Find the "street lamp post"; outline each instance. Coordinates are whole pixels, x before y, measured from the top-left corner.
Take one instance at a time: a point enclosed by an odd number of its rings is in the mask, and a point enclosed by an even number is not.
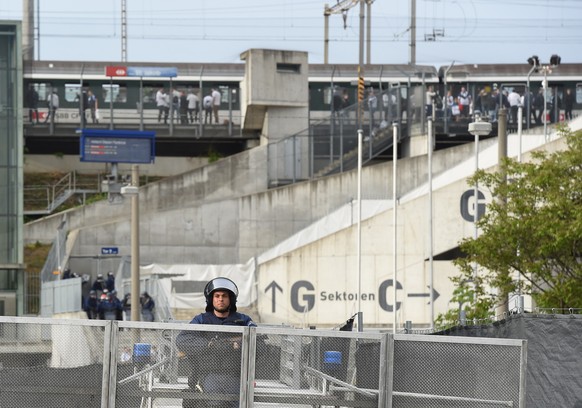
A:
[[[555,54],[550,57],[550,65],[541,65],[538,56],[534,55],[527,60],[530,65],[531,65],[534,72],[542,72],[544,76],[542,84],[544,91],[544,105],[543,109],[544,131],[544,135],[546,142],[548,141],[547,126],[547,92],[548,86],[547,75],[552,72],[552,68],[557,67],[561,62],[561,57]],[[528,81],[529,79],[529,73],[528,75]]]
[[[492,129],[491,123],[482,121],[480,117],[476,115],[475,122],[469,123],[468,129],[469,133],[475,136],[475,172],[479,171],[479,136],[484,136],[489,135]],[[478,211],[478,182],[475,180],[474,193],[474,239],[478,239],[478,226],[477,224],[479,216]],[[475,295],[474,302],[476,302],[477,276],[477,262],[474,263],[473,279],[475,287]]]
[[[131,321],[140,321],[140,310],[139,293],[140,289],[139,252],[139,167],[136,165],[132,165],[132,184],[121,188],[122,195],[131,197],[131,292]]]

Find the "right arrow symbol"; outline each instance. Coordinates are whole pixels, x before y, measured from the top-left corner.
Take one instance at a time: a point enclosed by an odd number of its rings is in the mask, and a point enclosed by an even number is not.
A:
[[[410,297],[429,297],[430,295],[430,293],[411,293],[406,296]],[[433,287],[432,301],[435,301],[440,295]],[[429,289],[430,291],[430,287],[428,287]]]
[[[270,289],[272,292],[272,313],[276,313],[276,293],[278,289],[282,294],[283,290],[276,282],[277,281],[273,281],[266,287],[265,292],[266,294]]]

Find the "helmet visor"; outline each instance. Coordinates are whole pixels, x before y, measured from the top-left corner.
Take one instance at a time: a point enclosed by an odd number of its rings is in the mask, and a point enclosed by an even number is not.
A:
[[[208,298],[211,294],[213,292],[217,290],[227,290],[233,293],[235,297],[238,297],[239,292],[237,287],[235,283],[229,279],[224,277],[220,277],[211,280],[206,286],[204,292],[205,297]]]

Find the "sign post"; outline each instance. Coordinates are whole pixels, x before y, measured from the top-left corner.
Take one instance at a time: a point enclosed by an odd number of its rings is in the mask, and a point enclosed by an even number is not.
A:
[[[140,287],[139,264],[139,196],[138,192],[139,182],[138,163],[152,163],[155,158],[155,132],[87,129],[83,129],[81,133],[80,153],[81,161],[92,162],[101,162],[112,163],[112,168],[114,179],[109,181],[108,190],[111,199],[115,195],[121,199],[121,195],[127,195],[131,197],[131,302],[131,320],[140,321],[139,306],[139,291]],[[129,189],[127,185],[123,187],[117,181],[117,172],[116,167],[118,163],[132,163],[132,183]],[[103,255],[118,254],[118,247],[105,247],[100,250]]]

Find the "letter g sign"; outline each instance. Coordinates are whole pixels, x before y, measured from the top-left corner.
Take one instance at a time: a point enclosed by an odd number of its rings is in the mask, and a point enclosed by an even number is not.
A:
[[[474,198],[474,189],[465,191],[461,196],[460,201],[460,212],[463,219],[469,222],[473,222],[475,209],[479,212],[477,214],[477,219],[479,219],[485,214],[485,210],[486,206],[484,202],[485,198],[484,194],[480,191],[478,191],[478,198],[476,201]]]

